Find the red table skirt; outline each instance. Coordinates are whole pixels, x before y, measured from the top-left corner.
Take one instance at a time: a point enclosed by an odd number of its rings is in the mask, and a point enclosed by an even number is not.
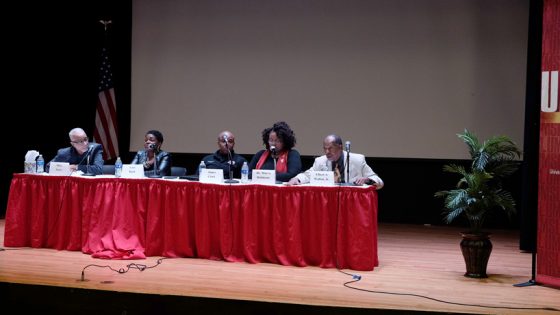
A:
[[[274,186],[254,185],[218,185],[174,180],[142,179],[91,178],[14,174],[11,185],[6,216],[4,246],[29,247],[81,251],[99,258],[126,259],[144,258],[148,256],[191,257],[230,261],[263,262],[297,266],[337,267],[358,270],[371,270],[378,265],[377,246],[377,193],[374,188],[348,187]]]

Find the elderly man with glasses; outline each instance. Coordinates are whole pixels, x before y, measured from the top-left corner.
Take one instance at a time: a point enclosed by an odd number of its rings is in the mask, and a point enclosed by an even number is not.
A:
[[[100,175],[102,172],[104,162],[103,157],[103,150],[102,145],[96,143],[90,142],[85,131],[81,128],[74,128],[69,133],[70,147],[59,149],[56,156],[47,165],[47,171],[51,162],[68,162],[70,165],[71,172],[80,171],[87,175]]]

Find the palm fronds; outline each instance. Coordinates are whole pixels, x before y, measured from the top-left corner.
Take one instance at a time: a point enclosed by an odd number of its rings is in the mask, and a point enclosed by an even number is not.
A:
[[[512,174],[518,169],[519,163],[513,159],[520,157],[521,153],[514,142],[506,136],[495,136],[481,143],[476,135],[465,129],[464,133],[458,135],[467,145],[472,160],[471,167],[468,169],[460,165],[450,164],[443,167],[444,172],[459,174],[461,177],[458,181],[455,189],[436,192],[435,197],[444,197],[444,214],[446,223],[451,223],[460,216],[464,215],[469,221],[472,232],[480,232],[487,215],[498,208],[505,212],[511,217],[515,212],[515,201],[508,191],[503,190],[501,180]]]

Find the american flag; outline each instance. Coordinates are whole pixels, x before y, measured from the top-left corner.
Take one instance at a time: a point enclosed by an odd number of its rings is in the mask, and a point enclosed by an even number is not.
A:
[[[118,141],[118,133],[117,124],[116,107],[112,76],[112,70],[108,55],[107,49],[103,48],[101,56],[101,60],[98,92],[98,100],[95,120],[94,141],[103,145],[103,155],[104,160],[109,160],[119,156]]]

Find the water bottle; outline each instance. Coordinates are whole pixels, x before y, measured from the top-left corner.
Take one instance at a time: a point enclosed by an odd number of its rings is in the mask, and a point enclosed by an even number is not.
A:
[[[123,165],[122,161],[119,156],[117,159],[115,163],[115,177],[121,177]]]
[[[43,155],[39,155],[36,161],[36,173],[43,173],[44,171],[44,164],[45,162],[43,157],[41,156]]]
[[[206,168],[205,162],[204,164],[204,161],[201,161],[201,162],[198,168],[198,173],[200,176],[202,172],[203,171],[201,170]]]
[[[243,183],[247,183],[248,181],[248,176],[249,170],[247,162],[245,161],[241,169],[241,182]]]

